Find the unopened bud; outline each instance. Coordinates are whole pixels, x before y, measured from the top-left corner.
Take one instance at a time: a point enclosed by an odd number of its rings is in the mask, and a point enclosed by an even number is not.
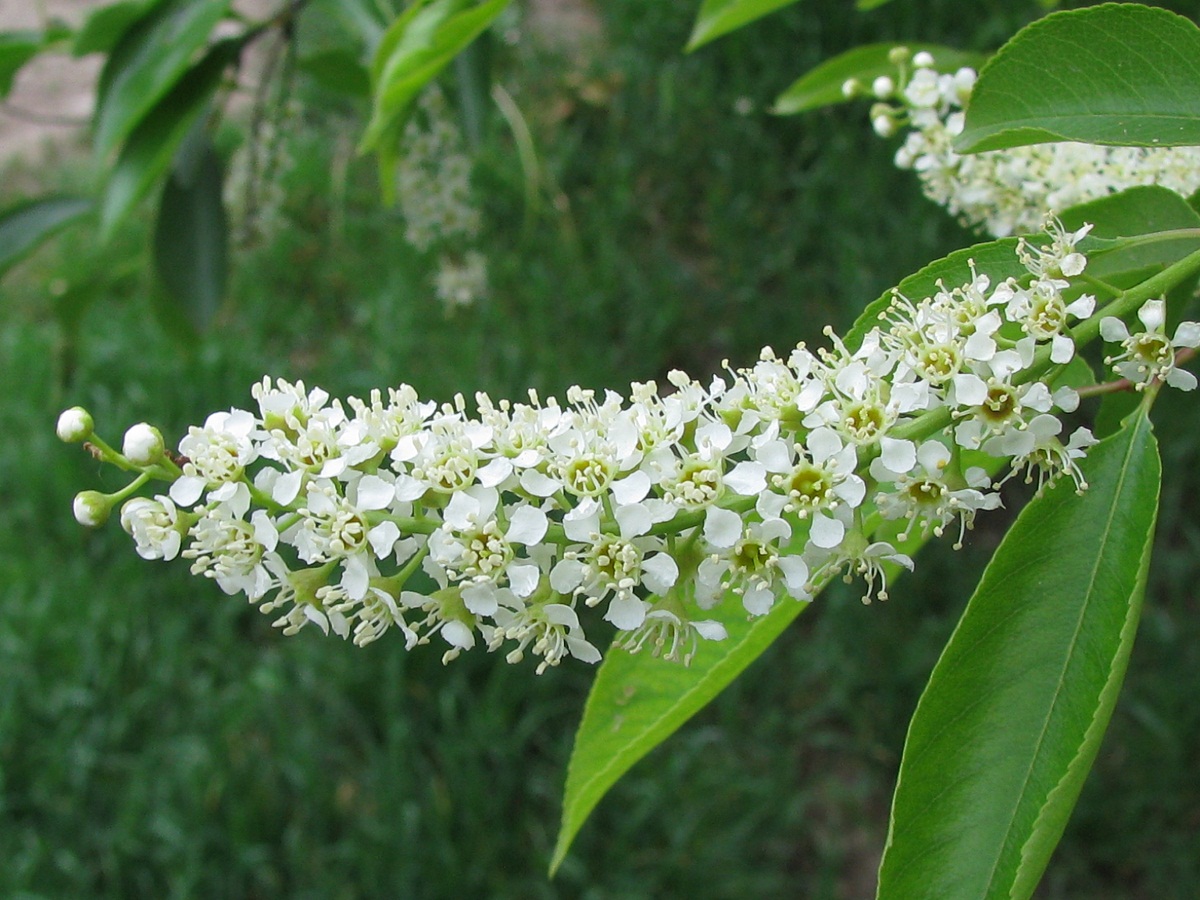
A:
[[[909,48],[905,46],[892,47],[888,54],[888,59],[891,64],[899,66],[908,61],[910,57],[911,52]]]
[[[83,407],[75,406],[62,412],[57,421],[56,432],[61,441],[72,443],[82,442],[90,437],[94,430],[94,422],[92,416]]]
[[[73,512],[76,519],[81,525],[91,528],[97,528],[105,524],[111,512],[111,502],[107,496],[97,491],[85,491],[76,495],[73,504]]]
[[[872,93],[879,99],[887,99],[894,93],[895,87],[894,81],[889,76],[878,76],[872,83]]]
[[[919,51],[913,58],[913,63],[916,68],[933,68],[935,61],[933,55],[926,51]]]
[[[146,423],[140,423],[131,427],[125,434],[123,445],[123,455],[134,465],[144,467],[153,465],[162,459],[165,449],[164,439],[158,429]]]

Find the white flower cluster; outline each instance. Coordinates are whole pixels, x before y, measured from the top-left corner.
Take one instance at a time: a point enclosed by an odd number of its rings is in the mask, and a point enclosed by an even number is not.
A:
[[[904,52],[895,57],[900,64],[898,80],[881,76],[869,88],[877,101],[870,114],[875,132],[888,138],[905,126],[911,128],[895,158],[897,167],[916,171],[926,195],[964,223],[998,237],[1038,231],[1046,215],[1138,185],[1160,185],[1188,197],[1200,187],[1200,147],[1162,148],[1109,147],[1073,142],[1047,143],[961,156],[952,149],[952,139],[962,131],[965,112],[977,76],[974,70],[965,67],[952,74],[939,74],[931,54],[922,51],[912,56],[910,73]],[[862,89],[856,82],[847,82],[846,93],[852,95]]]
[[[486,258],[472,246],[480,232],[481,214],[474,202],[470,180],[473,160],[466,154],[462,134],[452,118],[444,95],[434,84],[422,94],[417,113],[405,127],[396,177],[397,195],[406,228],[405,239],[422,254],[437,250],[437,271],[434,280],[437,295],[448,311],[470,304],[486,295],[488,287]]]
[[[477,398],[473,415],[462,397],[439,407],[405,386],[341,404],[319,389],[267,378],[253,388],[256,409],[213,413],[169,454],[154,430],[135,425],[125,444],[138,463],[100,443],[82,409],[64,412],[59,434],[92,441],[92,452],[142,474],[124,491],[108,496],[84,491],[80,519],[97,525],[119,501],[121,522],[145,559],[185,558],[228,593],[242,592],[289,635],[311,623],[363,645],[396,628],[410,647],[440,633],[450,659],[479,642],[515,661],[530,652],[541,658],[539,671],[569,655],[592,663],[599,658],[579,613],[598,606],[624,646],[687,661],[702,639],[719,640],[727,633],[711,610],[732,602],[753,618],[784,598],[805,602],[833,576],[863,576],[866,600],[886,597],[885,564],[913,566],[898,542],[955,528],[959,542],[978,511],[999,507],[998,484],[1020,471],[1043,483],[1065,473],[1084,488],[1078,462],[1094,438],[1083,427],[1066,436],[1059,412],[1075,409],[1079,397],[1069,388],[1053,391],[1036,376],[1074,356],[1069,320],[1093,314],[1090,296],[1068,301],[1062,294],[1087,263],[1074,246],[1086,232],[1054,230],[1040,245],[1020,245],[1028,277],[992,285],[985,274],[917,301],[898,296],[862,340],[813,353],[801,344],[784,359],[766,348],[755,365],[702,384],[674,371],[666,395],[654,383],[632,384],[629,397],[572,388],[565,404],[531,394],[524,403]],[[999,481],[964,461],[964,450],[991,455]],[[171,482],[165,495],[127,498],[153,477]],[[895,521],[895,544],[872,531],[882,519]]]
[[[303,109],[297,101],[289,100],[269,115],[256,118],[244,141],[235,150],[230,160],[223,185],[223,201],[232,222],[237,244],[243,247],[280,232],[286,224],[286,181],[297,165],[291,139],[300,127]]]

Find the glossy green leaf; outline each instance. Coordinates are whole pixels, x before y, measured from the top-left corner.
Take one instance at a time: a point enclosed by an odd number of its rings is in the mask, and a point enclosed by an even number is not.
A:
[[[798,1],[796,0],[704,0],[695,22],[686,47],[688,53],[757,19]]]
[[[977,273],[988,275],[994,285],[1009,277],[1019,277],[1028,273],[1016,256],[1017,238],[1010,237],[979,244],[954,252],[943,258],[933,262],[901,281],[894,290],[915,302],[932,295],[939,289],[939,280],[951,286],[967,283],[972,278],[972,262]],[[879,317],[892,303],[894,291],[889,290],[867,306],[843,338],[846,346],[852,350],[857,349],[868,332],[880,323]]]
[[[1142,272],[1172,264],[1200,248],[1200,216],[1180,195],[1159,186],[1140,186],[1064,210],[1059,218],[1069,231],[1088,223],[1094,226],[1082,247],[1089,255],[1088,275],[1107,278],[1131,272]],[[1156,234],[1195,229],[1193,234],[1185,233],[1173,238]]]
[[[843,94],[843,86],[848,79],[858,79],[863,85],[869,85],[879,76],[895,76],[898,67],[889,60],[889,53],[897,47],[908,47],[913,53],[927,51],[933,55],[937,69],[944,72],[953,72],[963,67],[979,68],[986,60],[985,54],[965,52],[937,45],[901,42],[897,43],[877,43],[854,48],[824,62],[798,79],[776,99],[771,112],[781,115],[790,115],[844,102],[850,99]]]
[[[15,32],[0,33],[0,98],[5,97],[10,92],[17,73],[22,66],[36,55],[43,48],[43,35],[39,32],[21,31]]]
[[[954,141],[958,152],[976,152],[1050,141],[1070,140],[1112,145],[1167,146],[1200,144],[1200,28],[1186,18],[1165,10],[1134,4],[1107,4],[1097,7],[1054,13],[1022,29],[996,53],[981,73],[968,106],[964,130]]]
[[[1161,479],[1156,443],[1144,411],[1131,418],[1119,432],[1091,449],[1083,466],[1090,488],[1079,496],[1070,478],[1063,478],[1023,510],[998,549],[933,672],[910,725],[893,803],[889,835],[880,871],[879,900],[963,898],[1026,898],[1031,896],[1069,817],[1115,705],[1141,611]]]
[[[767,615],[749,621],[742,607],[740,597],[729,593],[724,602],[705,615],[723,623],[728,636],[721,642],[701,642],[689,667],[662,661],[645,652],[636,655],[611,648],[602,663],[592,687],[569,763],[563,806],[563,815],[550,868],[552,875],[565,857],[572,840],[600,799],[621,776],[707,704],[756,659],[809,604],[781,599]],[[876,539],[892,541],[900,552],[913,556],[930,538],[915,531],[903,541],[896,539],[906,523],[898,520],[883,523],[877,513],[869,513],[865,524]],[[904,571],[891,562],[882,566],[889,581]],[[803,543],[803,535],[793,535],[794,547]],[[995,467],[996,461],[990,458],[982,464]]]
[[[407,117],[418,94],[452,59],[492,23],[511,0],[488,0],[476,5],[467,0],[419,0],[388,28],[379,45],[372,66],[374,97],[372,116],[360,145],[363,152],[378,148],[385,138],[396,133]]]
[[[861,11],[870,11],[891,2],[891,0],[856,0],[856,8]]]
[[[210,324],[222,300],[227,274],[228,229],[222,198],[222,162],[203,131],[193,134],[180,150],[175,169],[164,185],[154,237],[154,260],[156,270],[170,304],[159,309],[160,317],[169,325],[180,313],[195,330],[202,330]]]
[[[229,0],[167,0],[126,32],[112,52],[101,74],[95,122],[96,154],[105,158],[124,140],[150,111],[178,82],[207,42],[212,31],[228,10]]]
[[[132,25],[160,4],[163,0],[124,0],[93,10],[84,21],[75,36],[72,46],[72,54],[77,57],[95,52],[106,53],[110,52]]]
[[[69,197],[52,197],[22,203],[0,214],[0,275],[54,234],[89,213],[93,207],[92,201],[83,198]]]
[[[594,807],[613,784],[636,763],[710,701],[766,649],[808,604],[784,598],[767,614],[750,622],[735,596],[708,614],[725,624],[729,636],[722,642],[702,641],[689,667],[664,661],[645,652],[634,654],[610,648],[593,683],[568,767],[562,821],[550,868],[552,875],[563,860],[571,842]]]
[[[241,41],[227,40],[216,45],[201,62],[191,69],[137,126],[123,147],[106,184],[101,211],[101,235],[106,239],[134,206],[167,171],[184,139],[208,107],[226,69],[236,58],[241,46]]]

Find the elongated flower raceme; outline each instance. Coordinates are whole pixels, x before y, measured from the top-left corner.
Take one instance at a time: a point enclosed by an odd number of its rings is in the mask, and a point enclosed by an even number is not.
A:
[[[867,528],[868,518],[897,520],[900,535],[955,533],[959,543],[979,512],[999,506],[998,483],[1019,472],[1042,484],[1064,475],[1085,487],[1078,463],[1094,439],[1085,427],[1067,435],[1059,413],[1075,409],[1079,397],[1069,388],[1053,391],[1035,377],[1074,356],[1071,320],[1093,316],[1094,298],[1062,296],[1087,263],[1075,244],[1086,234],[1054,227],[1047,240],[1018,250],[1028,276],[993,285],[984,274],[920,300],[897,295],[878,325],[853,347],[832,336],[832,348],[813,353],[802,345],[783,358],[766,348],[756,364],[703,384],[673,371],[668,394],[651,383],[631,385],[630,397],[572,388],[563,404],[533,394],[518,404],[477,395],[473,413],[462,397],[440,406],[405,386],[341,403],[317,388],[266,378],[253,387],[254,409],[217,412],[181,439],[178,456],[159,449],[156,430],[137,424],[120,454],[95,435],[84,410],[69,410],[58,423],[65,440],[87,434],[92,453],[138,475],[116,495],[85,491],[75,505],[81,523],[98,526],[119,503],[121,523],[144,559],[188,558],[194,573],[213,579],[227,594],[243,593],[289,635],[310,625],[365,645],[395,630],[409,647],[440,637],[448,660],[477,645],[503,650],[511,662],[533,653],[543,669],[569,655],[593,663],[601,656],[588,637],[588,616],[601,616],[618,630],[617,645],[688,661],[701,640],[721,640],[726,630],[710,611],[734,603],[749,617],[764,615],[778,602],[807,602],[832,576],[863,577],[866,601],[886,598],[885,563],[912,567],[911,559]],[[1116,366],[1162,338],[1130,336],[1114,319],[1103,328],[1127,347]],[[964,449],[996,457],[998,480],[962,461]],[[1159,353],[1141,376],[1184,381]],[[1194,346],[1197,326],[1188,325],[1165,347]],[[169,484],[163,493],[143,495],[152,480]],[[1142,319],[1155,329],[1162,323],[1154,306]]]
[[[893,56],[898,65],[898,78],[878,78],[867,88],[853,81],[846,84],[846,94],[868,93],[880,101],[871,108],[871,123],[880,136],[891,137],[907,126],[908,131],[894,159],[898,168],[915,170],[925,194],[965,224],[997,237],[1037,231],[1047,213],[1054,214],[1072,206],[1140,185],[1160,185],[1187,197],[1200,188],[1200,147],[1145,148],[1103,146],[1073,142],[1045,143],[961,156],[952,149],[952,139],[961,132],[976,76],[974,69],[962,68],[952,75],[937,72],[933,56],[925,51],[910,57],[902,49]]]

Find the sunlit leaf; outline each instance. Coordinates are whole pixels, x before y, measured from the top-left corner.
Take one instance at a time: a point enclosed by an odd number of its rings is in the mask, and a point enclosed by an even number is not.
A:
[[[462,50],[493,22],[511,0],[490,0],[476,5],[467,0],[419,0],[388,28],[379,45],[372,66],[372,77],[374,97],[372,116],[359,147],[363,152],[378,149],[386,137],[395,135],[411,111],[413,103],[420,91]]]
[[[992,57],[974,86],[963,132],[954,140],[958,152],[976,152],[1051,141],[1071,140],[1114,145],[1163,146],[1200,144],[1200,29],[1189,20],[1170,11],[1133,4],[1105,4],[1097,7],[1054,13],[1022,29]]]
[[[1089,488],[1081,496],[1066,476],[1027,506],[1003,540],[933,672],[910,725],[893,803],[889,836],[880,871],[879,900],[921,900],[925,898],[1029,898],[1060,837],[1097,752],[1119,692],[1141,610],[1160,488],[1160,464],[1149,421],[1144,411],[1126,422],[1122,430],[1091,450],[1083,465]]]
[[[575,742],[567,776],[561,825],[551,865],[551,872],[557,869],[590,812],[613,784],[637,762],[707,704],[768,647],[808,604],[789,599],[780,600],[767,615],[749,622],[737,596],[713,609],[710,617],[724,623],[729,636],[721,642],[702,641],[693,661],[687,667],[653,657],[648,650],[635,654],[610,648],[593,684]]]

